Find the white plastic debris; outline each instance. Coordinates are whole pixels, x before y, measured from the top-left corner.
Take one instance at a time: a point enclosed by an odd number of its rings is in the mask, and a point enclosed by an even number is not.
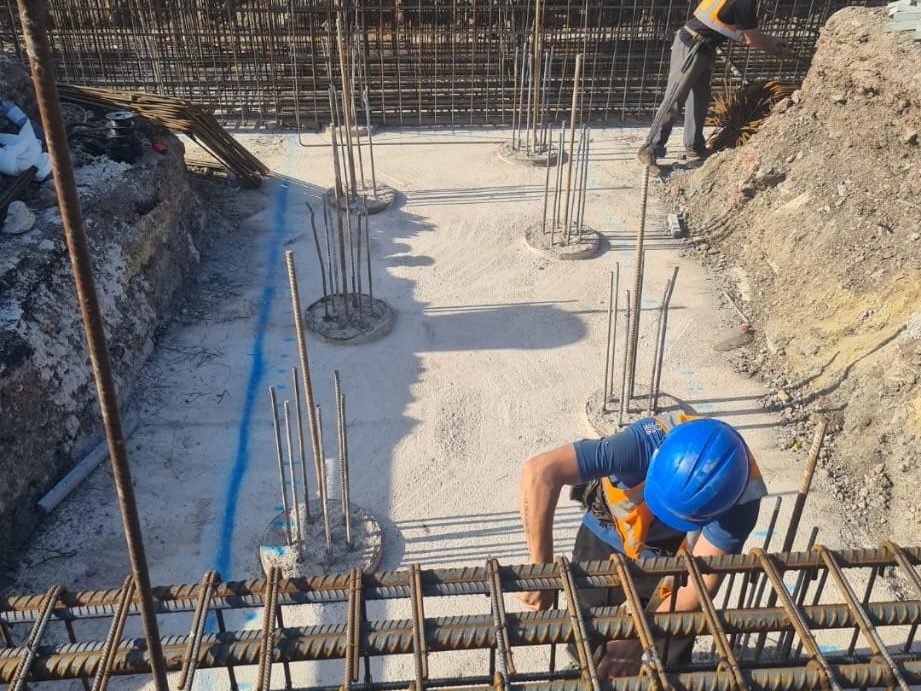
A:
[[[31,122],[27,121],[22,127],[18,134],[0,133],[0,173],[12,176],[18,175],[33,166],[37,167],[36,179],[42,181],[50,175],[51,170],[48,155],[43,151],[41,143],[35,135]]]

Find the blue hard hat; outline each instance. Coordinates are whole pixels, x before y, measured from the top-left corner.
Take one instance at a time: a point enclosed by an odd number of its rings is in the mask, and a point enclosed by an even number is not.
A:
[[[707,524],[733,506],[741,496],[749,480],[749,460],[747,448],[741,437],[730,425],[715,419],[696,419],[678,425],[670,430],[652,458],[647,472],[644,494],[645,501],[654,515],[674,529],[686,532],[693,531]]]

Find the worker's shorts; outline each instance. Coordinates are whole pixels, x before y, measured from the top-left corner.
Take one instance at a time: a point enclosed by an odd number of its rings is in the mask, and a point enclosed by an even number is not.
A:
[[[577,562],[607,560],[616,550],[601,540],[583,524],[577,534],[571,560]],[[618,606],[625,602],[625,596],[621,588],[579,589],[578,596],[582,609],[593,607]],[[667,660],[665,640],[657,640],[657,648],[665,663],[670,666],[690,664],[694,638],[676,638],[671,640],[667,647]],[[649,604],[649,600],[656,592],[659,582],[657,578],[639,578],[635,580],[638,594],[645,608]],[[605,642],[601,637],[595,636],[590,639],[593,652]],[[574,647],[569,646],[570,655],[577,657]]]

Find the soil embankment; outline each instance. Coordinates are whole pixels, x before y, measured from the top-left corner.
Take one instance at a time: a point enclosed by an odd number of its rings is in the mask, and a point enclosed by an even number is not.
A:
[[[0,234],[0,565],[29,538],[38,514],[36,501],[90,448],[101,441],[95,391],[55,194],[51,179],[31,185],[22,198],[35,223],[19,235]],[[196,242],[205,221],[200,202],[188,183],[181,141],[166,131],[152,131],[143,137],[144,153],[135,163],[119,163],[103,155],[91,155],[72,140],[76,180],[93,261],[93,270],[120,401],[127,402],[138,370],[152,351],[155,333],[178,287],[198,261]],[[4,63],[0,89],[12,84],[8,74],[16,67]],[[165,147],[158,154],[149,145],[154,139]]]
[[[779,103],[762,129],[745,146],[715,155],[700,169],[672,175],[665,189],[687,216],[697,250],[725,277],[727,288],[754,328],[754,343],[735,352],[738,367],[766,381],[775,393],[767,403],[781,409],[788,422],[785,444],[809,444],[806,421],[814,412],[828,416],[830,437],[820,476],[846,508],[842,537],[849,542],[874,542],[887,536],[915,543],[921,517],[919,435],[921,428],[921,88],[921,45],[908,33],[885,33],[885,10],[852,7],[837,12],[824,27],[813,63],[800,91]]]

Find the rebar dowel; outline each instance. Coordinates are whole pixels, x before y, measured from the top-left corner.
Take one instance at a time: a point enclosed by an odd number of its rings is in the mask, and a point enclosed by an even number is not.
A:
[[[360,600],[361,586],[361,569],[353,566],[349,571],[349,592],[346,610],[346,643],[343,672],[343,690],[349,689],[352,682],[358,680],[358,661],[360,657],[360,636],[361,604]]]
[[[632,400],[634,393],[636,358],[638,344],[644,268],[644,244],[648,195],[649,173],[648,167],[644,167],[642,180],[640,221],[636,238],[636,248],[634,278],[632,313],[633,317],[628,330],[627,341],[627,396]]]
[[[562,590],[565,594],[570,621],[570,625],[578,655],[579,668],[584,680],[589,682],[593,691],[600,691],[600,685],[588,638],[588,634],[577,591],[573,582],[569,561],[563,556],[557,556],[555,560]]]
[[[109,450],[109,456],[131,569],[139,595],[138,606],[142,626],[146,639],[151,673],[156,691],[168,691],[158,626],[154,610],[148,569],[137,505],[135,498],[102,316],[94,283],[91,258],[85,235],[65,124],[63,119],[53,67],[53,56],[48,34],[49,6],[41,0],[18,0],[22,37],[26,46],[38,108],[51,166],[61,220],[74,279],[76,296],[80,311],[97,393],[100,412]]]
[[[340,460],[341,464],[340,477],[342,487],[343,511],[347,546],[351,549],[352,543],[349,467],[348,446],[348,434],[346,418],[346,398],[344,393],[338,396],[339,410],[339,417],[341,429],[341,439]]]
[[[533,130],[533,143],[536,152],[537,146],[538,118],[540,111],[540,91],[541,69],[540,61],[542,48],[541,7],[541,0],[535,0],[535,12],[532,30],[532,44],[533,66],[532,82],[533,96],[533,116],[532,120]]]
[[[529,54],[526,61],[527,67],[526,69],[528,82],[527,95],[527,101],[525,127],[525,146],[527,155],[531,153],[532,116],[531,108],[533,76],[534,67],[533,56]]]
[[[61,586],[55,585],[50,588],[41,602],[41,608],[31,630],[23,652],[17,655],[14,673],[9,686],[9,691],[22,691],[25,687],[37,655],[37,649],[43,637],[54,610],[54,606],[63,590]],[[99,669],[105,669],[105,661],[104,660]],[[109,653],[110,647],[106,646],[105,650]],[[126,578],[126,588],[128,582]]]
[[[655,386],[655,382],[659,357],[660,341],[660,337],[665,308],[665,303],[671,284],[670,278],[666,282],[659,308],[659,312],[656,327],[656,333],[654,343],[654,348],[650,378],[649,394],[647,408],[647,414],[652,416],[655,412],[654,396]]]
[[[781,548],[781,552],[788,552],[792,550],[801,517],[818,461],[828,423],[822,418],[817,424],[810,449],[806,461],[803,474],[792,511],[789,525]]]
[[[546,164],[545,185],[542,215],[542,224],[541,226],[542,234],[546,233],[549,187],[551,164],[551,156],[548,149]]]
[[[610,558],[614,565],[617,572],[619,581],[643,651],[643,664],[651,674],[655,676],[661,689],[665,690],[671,687],[665,672],[665,668],[657,650],[648,621],[645,616],[645,611],[630,573],[625,557],[621,553],[615,551]]]
[[[368,140],[369,156],[370,171],[372,183],[372,197],[377,198],[377,192],[375,165],[373,147],[372,128],[370,116],[368,93],[368,87],[364,86],[362,92],[362,99],[366,117],[366,127]]]
[[[330,104],[331,121],[329,127],[333,153],[334,173],[335,182],[334,187],[335,199],[338,207],[340,197],[344,194],[343,190],[339,156],[338,131],[336,100],[336,93],[334,85],[330,85],[328,89]]]
[[[128,575],[123,584],[121,598],[110,625],[104,645],[104,651],[102,659],[96,671],[92,686],[92,691],[105,691],[111,675],[114,653],[120,642],[135,590],[135,585],[132,577]]]
[[[293,537],[290,523],[290,519],[286,485],[287,481],[284,468],[284,462],[282,446],[281,426],[278,414],[277,400],[274,387],[269,387],[270,400],[272,408],[277,464],[278,469],[282,504],[283,522],[288,546],[293,543]]]
[[[658,408],[658,400],[661,389],[661,378],[664,360],[670,304],[677,281],[679,266],[674,266],[671,278],[667,283],[661,310],[661,328],[657,330],[657,337],[654,367],[654,375],[651,384],[651,401],[650,410],[654,415]]]
[[[329,302],[325,299],[329,294],[326,284],[326,268],[323,263],[323,252],[320,248],[320,237],[317,233],[317,227],[313,217],[313,208],[308,201],[303,204],[307,207],[307,211],[310,215],[310,228],[313,232],[313,243],[317,251],[317,264],[320,270],[320,278],[323,288],[323,312],[325,316],[329,317]]]
[[[696,591],[701,609],[716,645],[718,654],[723,665],[729,669],[734,681],[734,687],[740,691],[747,691],[749,687],[727,637],[726,631],[721,621],[713,601],[705,585],[696,557],[685,549],[681,549],[678,556],[685,561],[690,582]]]
[[[499,686],[507,691],[509,687],[509,676],[515,672],[508,635],[508,625],[499,575],[499,565],[497,559],[488,559],[487,564],[487,569],[491,610],[495,631],[495,636],[499,670]]]
[[[348,203],[356,192],[357,188],[354,159],[352,148],[352,126],[350,108],[346,99],[351,90],[351,86],[346,65],[346,58],[345,43],[342,30],[342,16],[337,11],[336,20],[336,29],[338,53],[341,77],[343,113],[347,158],[350,191]]]
[[[305,521],[309,521],[310,517],[309,500],[309,489],[305,447],[304,438],[304,424],[298,372],[296,367],[292,367],[292,387],[294,395],[295,407],[295,412],[297,427],[298,454],[303,490],[303,496]],[[302,534],[302,540],[306,536]]]
[[[565,136],[566,126],[564,122],[560,132],[559,150],[558,150],[554,192],[553,215],[553,220],[551,226],[551,247],[554,243],[554,235],[559,223],[559,208],[561,196],[562,168],[562,161],[565,149]]]
[[[303,387],[305,394],[305,402],[308,413],[308,424],[311,438],[312,452],[316,466],[320,467],[321,459],[314,397],[311,380],[303,319],[301,310],[293,251],[287,250],[285,255],[291,295],[300,367]],[[324,518],[325,549],[328,554],[331,548],[331,540],[326,508],[326,493],[321,478],[319,478],[321,506]]]
[[[374,315],[374,303],[371,262],[371,250],[369,224],[369,215],[366,210],[364,217],[366,256],[367,279],[369,300],[369,315],[372,319]]]
[[[573,82],[573,91],[571,111],[570,136],[569,149],[571,154],[574,150],[575,132],[579,103],[579,94],[582,59],[582,53],[576,55]],[[569,240],[569,205],[571,190],[572,179],[573,159],[572,154],[568,160],[567,175],[567,180],[564,199],[563,208],[564,215],[563,220],[563,228],[567,244]]]
[[[584,127],[580,129],[579,141],[573,152],[572,162],[575,167],[574,193],[571,199],[571,205],[568,216],[571,220],[571,227],[577,227],[577,214],[579,207],[581,180],[582,163],[584,144]]]
[[[883,661],[890,672],[893,679],[902,691],[911,691],[909,686],[899,668],[893,660],[879,634],[869,618],[866,610],[863,605],[859,602],[851,585],[844,574],[838,561],[838,557],[824,545],[818,544],[813,549],[820,556],[853,617],[865,640],[875,656]]]
[[[209,606],[215,583],[220,579],[216,571],[210,570],[205,572],[201,581],[199,599],[193,617],[188,643],[183,659],[183,663],[178,682],[178,689],[182,691],[193,688],[201,645],[207,619]]]
[[[584,169],[582,179],[581,202],[578,219],[578,234],[581,239],[584,226],[584,219],[587,195],[590,152],[590,130],[587,129],[587,136],[585,146],[585,151],[583,159],[583,165]]]
[[[263,615],[260,640],[258,672],[257,678],[256,691],[269,691],[271,684],[272,663],[274,662],[275,626],[275,617],[277,602],[277,594],[280,572],[277,567],[271,566],[268,571],[265,581],[265,588],[263,592]]]
[[[622,361],[622,375],[618,417],[618,427],[623,427],[625,416],[629,411],[629,402],[627,396],[627,381],[628,359],[626,351]],[[630,290],[625,290],[625,334],[629,341],[631,307]]]
[[[763,591],[763,582],[760,571],[753,571],[748,573],[741,588],[738,603],[739,607],[751,608],[759,602]],[[762,549],[768,550],[774,535],[782,503],[782,496],[776,496],[774,505],[768,526],[763,540]],[[766,634],[758,639],[756,646],[756,653],[762,649],[766,638]],[[746,634],[742,640],[741,648],[747,648],[750,636]],[[732,637],[731,645],[734,649],[736,643],[736,637]],[[769,606],[776,604],[775,599]],[[746,590],[750,585],[750,591]]]
[[[291,498],[293,506],[295,531],[294,529],[295,547],[298,558],[302,555],[303,541],[303,529],[300,512],[300,504],[298,496],[298,488],[296,476],[292,440],[290,416],[290,406],[289,401],[285,400],[283,404],[286,439],[286,445],[288,456],[288,464],[291,488]]]
[[[330,228],[331,223],[325,194],[322,198],[322,203],[324,219],[324,229],[326,249],[326,261],[327,273],[330,278],[330,293],[335,296],[338,292],[338,283],[337,274],[334,269],[335,263],[335,253],[332,244],[332,234]]]
[[[609,383],[611,364],[612,337],[613,325],[615,317],[614,310],[614,305],[616,292],[615,279],[615,271],[610,271],[610,277],[607,334],[604,368],[604,376],[602,390],[602,411],[607,411]]]
[[[761,548],[755,548],[750,552],[758,558],[761,563],[763,571],[772,587],[772,591],[779,597],[780,603],[796,633],[811,658],[819,667],[824,678],[825,685],[833,691],[841,691],[841,687],[835,677],[812,632],[804,621],[801,613],[787,590],[780,573],[772,559]]]
[[[410,565],[408,576],[411,595],[412,615],[412,633],[413,653],[415,666],[416,686],[416,691],[423,691],[425,687],[425,681],[428,677],[428,654],[425,623],[423,596],[421,581],[421,568],[417,562]]]
[[[792,596],[797,607],[800,608],[804,605],[811,581],[815,579],[815,574],[808,570],[801,570],[798,573]],[[777,645],[781,657],[785,658],[789,656],[792,645],[793,636],[788,632],[782,633]],[[818,527],[813,526],[807,541],[806,549],[810,551],[816,543],[819,531]],[[795,656],[799,657],[799,651]],[[801,647],[802,641],[798,647]]]
[[[610,378],[605,380],[604,385],[604,410],[607,410],[608,403],[614,394],[614,361],[617,356],[617,314],[620,309],[620,262],[614,262],[614,294],[613,296],[614,310],[610,318],[611,322],[607,329],[611,332]]]

